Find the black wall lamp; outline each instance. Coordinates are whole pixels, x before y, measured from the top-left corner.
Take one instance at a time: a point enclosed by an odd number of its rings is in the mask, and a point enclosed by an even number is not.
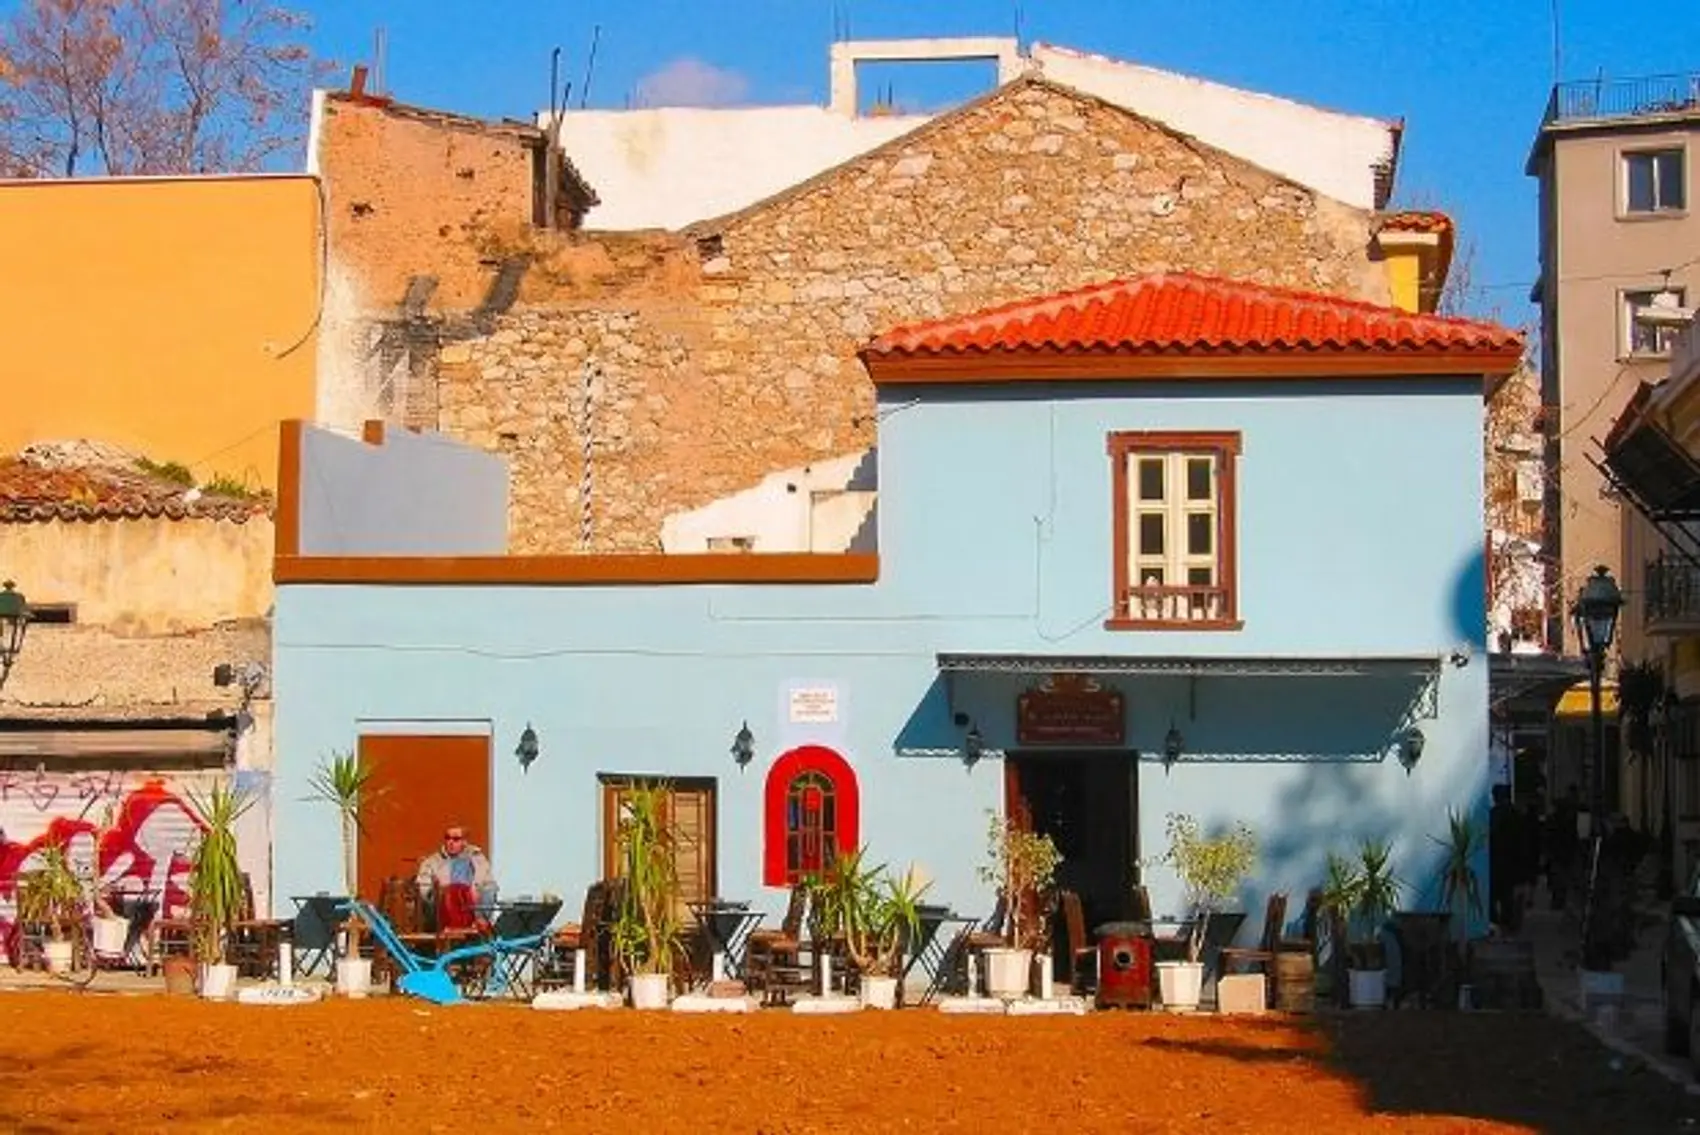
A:
[[[730,751],[735,761],[740,768],[747,766],[754,757],[754,738],[746,719],[735,737]]]
[[[540,755],[538,736],[532,725],[528,722],[520,737],[515,751],[523,773],[528,771],[530,766]]]
[[[983,738],[977,726],[967,714],[959,712],[954,715],[953,721],[958,728],[966,728],[962,748],[962,759],[965,766],[971,769],[982,758],[984,751],[984,743]]]
[[[0,584],[0,687],[3,685],[21,650],[30,619],[29,607],[23,594],[17,591],[13,581],[7,580]]]
[[[1426,743],[1426,737],[1420,728],[1412,726],[1400,739],[1398,750],[1398,756],[1401,764],[1409,775],[1422,756]]]
[[[1183,736],[1172,721],[1164,739],[1162,760],[1166,774],[1183,754],[1185,747],[1185,741]]]

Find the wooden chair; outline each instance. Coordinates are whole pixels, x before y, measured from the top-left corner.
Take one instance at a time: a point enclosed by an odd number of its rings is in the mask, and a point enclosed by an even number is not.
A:
[[[1273,1004],[1275,996],[1276,969],[1274,963],[1285,922],[1287,895],[1282,891],[1270,895],[1266,904],[1265,920],[1258,946],[1254,948],[1223,947],[1219,953],[1221,972],[1225,974],[1232,973],[1236,965],[1260,967],[1266,978],[1266,1003]]]
[[[785,913],[778,928],[759,929],[751,933],[747,942],[745,971],[747,985],[762,991],[764,1002],[771,1004],[784,1004],[792,993],[806,989],[810,977],[802,962],[802,932],[808,904],[808,890],[800,883],[791,888]]]
[[[421,956],[430,956],[437,947],[437,936],[432,927],[425,899],[421,896],[415,878],[396,875],[386,878],[380,890],[378,909],[390,923],[403,946]],[[395,961],[381,945],[373,942],[373,979],[375,983],[392,983],[400,971]]]
[[[607,900],[609,887],[606,881],[598,880],[587,887],[580,920],[575,923],[567,923],[558,928],[550,937],[551,958],[544,968],[538,983],[540,988],[558,988],[572,984],[577,976],[575,972],[577,951],[584,950],[584,989],[589,990],[595,988],[592,977],[599,970],[600,952],[600,930],[607,916]]]
[[[1087,991],[1082,981],[1083,971],[1089,962],[1095,980],[1098,953],[1097,948],[1088,937],[1080,898],[1076,892],[1065,890],[1060,893],[1060,901],[1064,917],[1070,960],[1070,990],[1078,994]]]
[[[293,926],[293,921],[257,918],[250,874],[242,874],[243,904],[241,915],[229,928],[227,953],[231,962],[237,966],[239,974],[263,979],[277,975],[279,948]]]

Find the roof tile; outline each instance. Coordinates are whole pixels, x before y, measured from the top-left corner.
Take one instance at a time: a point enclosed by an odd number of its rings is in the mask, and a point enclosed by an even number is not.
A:
[[[865,352],[873,357],[975,355],[1045,351],[1229,353],[1273,353],[1398,351],[1404,353],[1500,353],[1522,347],[1522,335],[1497,324],[1409,312],[1344,298],[1185,273],[1165,273],[1107,283],[927,323],[899,327],[876,339]]]
[[[19,457],[0,457],[0,523],[24,523],[53,520],[110,520],[156,518],[180,519],[224,519],[239,522],[270,512],[271,502],[265,497],[243,499],[201,492],[193,497],[181,484],[140,471],[104,466],[50,466]]]

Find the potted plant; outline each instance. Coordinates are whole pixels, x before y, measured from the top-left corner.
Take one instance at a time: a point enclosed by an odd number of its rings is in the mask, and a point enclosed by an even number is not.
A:
[[[43,950],[48,971],[59,975],[70,971],[76,943],[66,930],[81,915],[82,887],[72,868],[65,848],[47,845],[36,854],[37,866],[19,874],[17,900],[19,923],[45,928],[47,935]]]
[[[663,1009],[668,1006],[671,977],[681,946],[681,930],[678,912],[680,889],[677,875],[674,832],[666,817],[669,791],[665,784],[633,785],[625,792],[616,840],[625,886],[613,930],[614,947],[627,970],[631,1003],[637,1009]]]
[[[929,884],[918,884],[912,869],[900,877],[889,875],[883,865],[867,869],[863,865],[865,848],[840,857],[827,876],[810,888],[821,910],[820,921],[844,936],[846,953],[860,975],[860,997],[865,1008],[896,1009],[898,974],[906,942],[919,932],[919,903]]]
[[[1051,888],[1061,856],[1049,835],[1038,835],[989,810],[987,861],[978,869],[981,880],[996,886],[1007,910],[1011,929],[1011,946],[985,950],[987,991],[993,997],[1014,998],[1025,996],[1030,989],[1034,952],[1045,947],[1038,937],[1043,921],[1026,918],[1026,909],[1031,905],[1036,911],[1040,895]]]
[[[233,993],[237,968],[225,962],[230,926],[244,914],[245,888],[237,852],[236,824],[253,803],[250,796],[220,784],[203,796],[190,792],[190,801],[204,826],[192,855],[189,885],[193,952],[200,967],[201,996],[211,999],[226,999]]]
[[[1197,821],[1192,815],[1171,813],[1165,818],[1169,849],[1156,861],[1172,868],[1182,887],[1187,910],[1192,923],[1187,940],[1187,960],[1157,962],[1160,997],[1165,1007],[1186,1010],[1196,1009],[1201,995],[1204,969],[1201,956],[1211,916],[1219,911],[1234,897],[1256,863],[1257,842],[1249,827],[1241,823],[1213,838],[1202,835]]]
[[[332,804],[339,813],[342,856],[343,894],[351,898],[358,894],[358,838],[363,826],[363,810],[383,791],[372,785],[373,769],[362,767],[355,752],[339,752],[320,764],[309,780],[310,800]],[[346,932],[348,945],[345,955],[337,964],[336,991],[352,997],[364,997],[370,987],[372,961],[360,955],[360,919],[348,919]]]
[[[1379,1008],[1385,1004],[1386,986],[1385,955],[1380,939],[1381,928],[1396,906],[1401,886],[1390,870],[1390,846],[1378,840],[1367,839],[1360,845],[1357,863],[1343,866],[1344,895],[1350,899],[1348,910],[1348,978],[1351,1006],[1365,1008]],[[1336,866],[1331,855],[1331,883]]]
[[[1458,920],[1458,962],[1464,958],[1469,940],[1470,919],[1483,913],[1484,909],[1475,862],[1484,849],[1485,841],[1481,829],[1471,823],[1467,815],[1455,809],[1448,809],[1449,830],[1445,839],[1430,836],[1444,850],[1440,871],[1441,903],[1446,912],[1456,915]],[[1470,986],[1462,984],[1459,990],[1459,1007],[1467,1007],[1470,1000]]]

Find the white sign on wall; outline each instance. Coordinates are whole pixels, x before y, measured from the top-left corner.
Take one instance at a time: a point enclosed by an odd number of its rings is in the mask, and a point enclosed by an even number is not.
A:
[[[788,718],[791,724],[835,724],[838,720],[838,690],[831,686],[792,687],[789,692],[789,708]]]

